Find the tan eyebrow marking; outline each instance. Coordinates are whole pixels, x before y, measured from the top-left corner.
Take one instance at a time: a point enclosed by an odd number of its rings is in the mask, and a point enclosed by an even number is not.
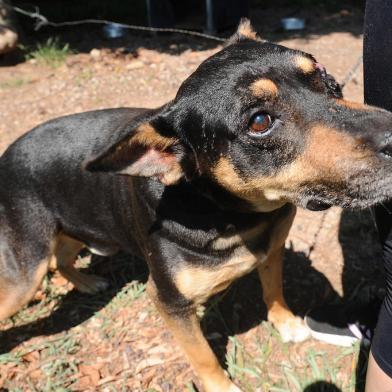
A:
[[[313,61],[309,58],[302,56],[297,56],[294,61],[297,68],[298,68],[304,73],[310,73],[314,71],[315,69],[315,65]]]
[[[255,96],[260,97],[267,95],[275,97],[278,95],[278,88],[276,84],[271,80],[269,79],[264,78],[257,80],[251,84],[250,88],[252,92]]]

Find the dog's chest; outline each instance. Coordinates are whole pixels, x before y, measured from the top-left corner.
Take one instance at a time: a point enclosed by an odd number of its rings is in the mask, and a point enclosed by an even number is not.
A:
[[[252,226],[242,230],[234,230],[230,227],[224,232],[212,239],[206,248],[206,253],[213,255],[216,261],[212,265],[198,264],[185,261],[175,272],[174,281],[179,291],[188,299],[198,303],[204,302],[208,297],[228,287],[234,280],[244,275],[260,265],[267,259],[272,250],[282,245],[287,235],[291,222],[290,216],[285,215],[270,219],[263,220]]]

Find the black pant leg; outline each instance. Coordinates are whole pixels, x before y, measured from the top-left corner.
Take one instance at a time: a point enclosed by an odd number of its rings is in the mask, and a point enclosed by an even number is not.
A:
[[[366,7],[364,34],[364,77],[365,103],[381,107],[392,111],[392,0],[367,0]],[[377,364],[392,378],[392,201],[374,208],[375,217],[383,250],[382,254],[386,275],[386,295],[381,308],[377,326],[372,344],[372,352]]]

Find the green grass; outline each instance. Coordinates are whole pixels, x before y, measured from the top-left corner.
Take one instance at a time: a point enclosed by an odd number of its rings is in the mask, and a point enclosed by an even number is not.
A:
[[[115,296],[107,307],[107,309],[112,310],[116,310],[130,305],[132,301],[137,299],[142,296],[146,288],[146,284],[136,281],[132,281],[124,286]]]
[[[350,364],[355,363],[359,353],[359,345],[348,348],[336,348],[335,356],[322,349],[311,347],[306,350],[300,364],[291,358],[291,354],[284,355],[281,363],[271,358],[271,354],[278,349],[276,339],[273,334],[257,343],[257,351],[251,351],[236,337],[230,337],[230,343],[226,358],[227,370],[232,379],[237,383],[241,385],[243,390],[250,392],[255,390],[273,392],[302,392],[308,389],[323,392],[336,391],[335,386],[346,392],[354,392],[356,383],[355,372],[350,375],[351,368]],[[288,348],[287,344],[280,343]]]
[[[63,339],[61,339],[51,344],[47,344],[47,360],[44,360],[40,365],[45,381],[43,384],[43,391],[67,391],[66,387],[70,385],[74,381],[74,377],[78,370],[77,366],[78,360],[74,359],[73,356],[79,349],[80,344],[77,340],[73,338],[72,334],[66,334]]]
[[[28,52],[25,56],[27,60],[35,59],[37,63],[49,66],[55,68],[61,66],[66,60],[67,56],[72,53],[68,43],[61,43],[57,37],[49,37],[46,41],[42,43],[38,43],[35,48]]]
[[[93,70],[89,69],[87,69],[82,71],[77,75],[75,79],[76,84],[80,87],[87,82],[93,78],[94,74]]]
[[[259,327],[251,343],[248,338],[243,341],[241,335],[229,336],[229,341],[225,361],[228,373],[235,383],[241,386],[244,392],[260,391],[265,392],[301,392],[305,391],[330,392],[336,392],[336,386],[343,392],[359,392],[365,376],[363,369],[363,364],[360,365],[361,371],[357,373],[356,370],[360,347],[357,345],[347,348],[334,347],[317,343],[305,342],[305,348],[300,348],[302,344],[295,345],[283,342],[278,332],[270,323],[265,321]],[[199,316],[204,316],[201,321],[205,331],[210,323],[221,325],[221,330],[227,334],[232,335],[231,329],[227,324],[220,308],[220,304],[229,291],[229,289],[209,301],[206,307],[199,312]],[[191,386],[186,385],[189,391]],[[236,312],[234,306],[232,311]],[[297,355],[298,350],[301,354]]]
[[[35,385],[35,381],[28,376],[25,378],[26,387],[28,386],[30,390],[35,391],[49,392],[54,391],[68,391],[68,386],[72,384],[78,371],[77,365],[79,361],[74,358],[74,354],[79,350],[80,344],[72,333],[67,333],[59,337],[42,342],[11,353],[0,355],[0,364],[13,363],[22,367],[24,366],[23,356],[34,351],[40,352],[43,359],[38,366],[41,369],[40,386]],[[12,382],[5,382],[10,391],[18,391],[19,389],[14,386]]]
[[[22,78],[14,78],[4,81],[0,82],[0,89],[8,89],[17,88],[22,86],[29,82],[29,80]]]
[[[311,385],[310,391],[329,392],[337,391],[328,384],[335,385],[344,392],[354,392],[356,380],[354,370],[359,347],[326,349],[325,346],[312,345],[303,349],[298,344],[293,351],[293,346],[282,342],[276,330],[267,322],[263,322],[256,333],[252,333],[252,337],[243,341],[241,336],[230,336],[226,357],[227,370],[231,378],[246,392],[258,391],[265,392],[301,392]],[[24,385],[32,390],[48,392],[73,390],[78,371],[78,364],[82,363],[77,354],[84,344],[84,329],[92,328],[88,323],[80,326],[75,330],[71,330],[54,337],[21,348],[0,356],[0,368],[3,364],[12,363],[19,368],[25,368],[23,357],[26,353],[36,351],[41,352],[40,367],[43,375],[39,381],[27,378]],[[100,340],[104,343],[107,339],[115,340],[130,328],[127,323],[118,327],[114,327],[118,310],[131,306],[134,301],[146,298],[145,284],[134,281],[124,286],[103,310],[96,313],[93,317],[101,320],[100,325],[93,327],[101,330]],[[213,303],[208,310],[209,316],[221,320],[221,314],[217,303]],[[189,381],[183,388],[189,392],[195,392],[194,386]],[[19,386],[11,382],[5,384],[15,392]],[[327,382],[321,384],[320,389],[313,389],[315,384],[320,381]],[[153,310],[146,307],[145,310],[149,312]],[[113,386],[113,390],[120,391],[119,389]],[[301,350],[298,356],[297,350]]]
[[[220,334],[230,335],[225,360],[230,377],[246,392],[301,392],[305,391],[336,392],[335,385],[343,392],[354,392],[359,381],[363,382],[364,372],[360,373],[358,380],[355,370],[360,347],[341,348],[333,347],[313,342],[293,345],[282,342],[278,333],[268,322],[264,322],[254,330],[246,333],[247,337],[232,334],[232,325],[228,325],[222,312],[221,302],[231,291],[226,291],[211,300],[200,314],[204,313],[203,324],[213,323],[220,326]],[[124,285],[105,307],[92,313],[89,319],[72,329],[25,344],[16,348],[11,352],[0,355],[0,366],[11,366],[25,373],[29,368],[25,358],[26,354],[38,351],[40,375],[39,379],[28,376],[22,380],[7,380],[4,386],[15,392],[23,386],[25,390],[49,392],[50,391],[74,391],[79,376],[78,366],[91,359],[87,355],[89,344],[94,349],[94,345],[85,337],[94,335],[103,346],[126,337],[132,342],[132,322],[126,321],[116,324],[122,310],[132,306],[135,301],[145,304],[143,310],[150,314],[155,312],[154,308],[148,304],[145,284],[135,280]],[[58,307],[64,294],[62,287],[51,286],[49,277],[44,280],[44,300],[22,310],[14,319],[14,324],[23,325],[43,317]],[[126,371],[111,383],[106,384],[107,390],[119,391],[126,390],[126,385],[122,386],[120,378],[124,377],[124,383],[131,376]],[[183,391],[196,392],[190,379],[183,386]],[[88,266],[87,258],[79,264]],[[75,303],[75,307],[82,310],[82,304]],[[84,300],[90,302],[94,299],[86,297]],[[154,392],[153,388],[145,389]]]

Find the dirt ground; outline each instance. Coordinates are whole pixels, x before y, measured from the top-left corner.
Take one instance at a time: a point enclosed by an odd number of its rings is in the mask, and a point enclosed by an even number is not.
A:
[[[106,292],[93,297],[75,292],[70,285],[56,273],[49,276],[31,304],[14,317],[0,324],[0,389],[12,391],[194,391],[195,376],[147,297],[144,291],[147,272],[143,263],[126,255],[106,259],[83,254],[77,262],[90,271],[110,277],[112,287]],[[205,59],[221,48],[212,42],[176,36],[153,36],[131,35],[115,43],[102,40],[98,29],[81,30],[76,33],[61,32],[79,53],[70,55],[62,66],[55,69],[29,61],[9,65],[4,59],[0,71],[0,153],[19,136],[39,123],[61,115],[102,108],[127,106],[156,107],[173,98],[181,82]],[[257,276],[251,273],[209,303],[202,324],[210,342],[235,380],[247,391],[361,391],[366,351],[356,347],[341,349],[311,340],[296,344],[283,344],[267,321]],[[367,303],[371,297],[382,295],[383,279],[374,227],[369,211],[353,212],[334,208],[320,213],[299,210],[286,245],[285,274],[285,292],[289,303],[296,313],[303,315],[311,308],[324,302],[335,301]],[[362,52],[362,13],[356,9],[327,14],[315,9],[307,11],[308,28],[304,34],[290,35],[275,31],[276,21],[283,10],[255,10],[252,18],[264,37],[290,47],[311,53],[341,82]],[[363,101],[362,67],[344,90],[347,99]]]

